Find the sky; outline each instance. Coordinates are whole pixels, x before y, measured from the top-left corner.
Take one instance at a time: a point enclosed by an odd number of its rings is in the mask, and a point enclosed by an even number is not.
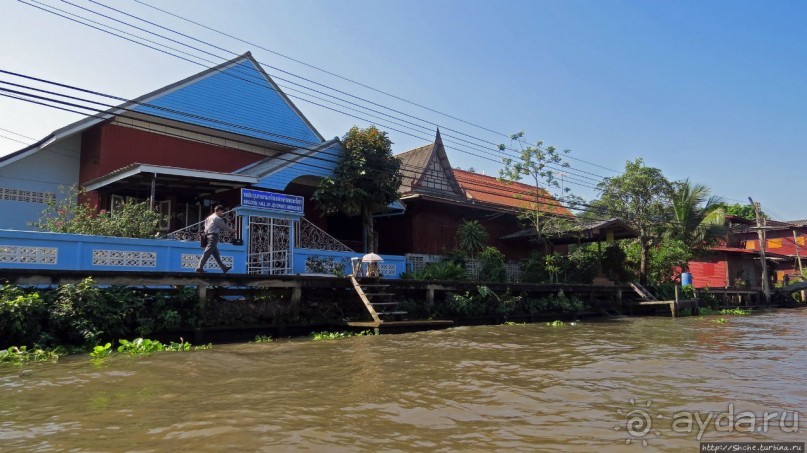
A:
[[[66,0],[0,0],[0,69],[130,99],[166,86],[249,50],[325,138],[341,136],[352,126],[366,127],[373,123],[390,134],[395,154],[432,142],[438,125],[452,166],[498,176],[502,157],[495,145],[501,143],[517,148],[508,136],[523,130],[526,141],[570,150],[563,184],[588,200],[598,197],[594,187],[604,178],[619,175],[627,161],[642,158],[647,166],[660,168],[668,179],[700,182],[730,203],[746,203],[751,196],[772,219],[783,220],[807,219],[801,160],[807,153],[807,3],[790,0],[738,1],[416,0]],[[83,116],[0,96],[0,156],[18,150]],[[73,14],[154,40],[150,49],[42,10]],[[41,86],[6,74],[0,73],[0,81]],[[126,23],[157,32],[175,42],[129,27]],[[349,111],[357,104],[385,114]]]

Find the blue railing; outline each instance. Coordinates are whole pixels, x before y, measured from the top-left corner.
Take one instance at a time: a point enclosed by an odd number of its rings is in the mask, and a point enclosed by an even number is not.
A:
[[[294,255],[293,272],[297,274],[314,274],[347,275],[352,274],[351,258],[361,258],[364,254],[353,252],[341,252],[305,249],[294,249]],[[406,272],[406,262],[405,257],[396,255],[380,255],[384,260],[379,266],[381,275],[385,278],[399,278],[401,273]]]
[[[184,241],[168,239],[138,239],[58,233],[11,230],[0,230],[0,269],[30,269],[170,272],[193,272],[203,251],[197,241]],[[350,259],[362,257],[361,253],[294,248],[292,274],[339,274],[348,275],[352,272]],[[246,273],[247,244],[236,246],[226,243],[220,243],[219,247],[223,261],[233,267],[233,273]],[[406,269],[404,256],[381,255],[385,262],[380,264],[381,274],[386,278],[398,278]],[[205,267],[214,272],[219,269],[212,257]]]
[[[163,239],[138,239],[72,234],[10,230],[0,230],[0,268],[30,269],[132,271],[179,272],[193,272],[203,251],[197,241],[182,241]],[[227,244],[220,244],[220,253],[225,264],[233,266],[233,272],[245,273],[246,247]],[[212,270],[219,269],[212,257],[206,267]]]

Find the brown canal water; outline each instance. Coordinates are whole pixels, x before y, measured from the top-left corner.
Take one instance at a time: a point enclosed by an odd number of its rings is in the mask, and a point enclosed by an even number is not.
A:
[[[715,316],[700,318],[626,318],[553,327],[544,324],[467,327],[438,331],[321,341],[293,341],[215,346],[212,350],[177,353],[158,353],[145,357],[115,356],[96,366],[85,356],[64,358],[57,364],[40,364],[17,368],[0,368],[0,450],[9,451],[371,451],[698,451],[699,435],[703,441],[805,441],[807,427],[795,432],[807,407],[807,336],[807,309],[774,311],[750,316],[725,316],[727,323],[716,323]]]

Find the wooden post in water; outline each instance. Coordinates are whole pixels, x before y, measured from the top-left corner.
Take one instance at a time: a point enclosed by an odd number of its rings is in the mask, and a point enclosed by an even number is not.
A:
[[[197,308],[197,315],[196,326],[194,326],[194,342],[200,345],[204,341],[203,337],[203,333],[201,327],[200,327],[206,306],[207,296],[207,292],[208,286],[202,282],[197,288],[198,303]]]
[[[762,271],[762,286],[765,298],[766,305],[770,305],[770,300],[771,296],[770,291],[766,257],[765,253],[766,243],[765,245],[766,237],[765,231],[767,226],[763,226],[764,218],[762,220],[760,204],[754,202],[749,196],[749,200],[754,207],[756,216],[756,228],[758,236],[760,248],[760,252]]]
[[[792,231],[794,240],[794,247],[796,251],[797,260],[799,268],[799,271],[802,276],[804,275],[803,271],[802,262],[800,255],[799,247],[796,234],[795,227]]]

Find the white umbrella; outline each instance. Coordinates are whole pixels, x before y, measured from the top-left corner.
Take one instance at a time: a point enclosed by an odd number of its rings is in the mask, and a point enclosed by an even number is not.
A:
[[[362,262],[365,263],[383,262],[383,258],[382,258],[378,255],[374,253],[370,253],[365,255],[362,257]]]

